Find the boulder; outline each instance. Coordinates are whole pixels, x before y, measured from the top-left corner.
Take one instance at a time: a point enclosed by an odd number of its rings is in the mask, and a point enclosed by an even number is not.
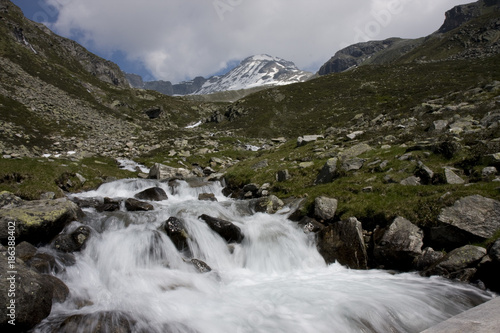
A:
[[[276,181],[281,182],[282,182],[286,181],[290,179],[290,175],[288,170],[286,168],[285,170],[281,170],[277,172],[276,177]]]
[[[31,244],[25,241],[22,242],[15,246],[16,254],[16,259],[20,259],[24,262],[25,262],[32,258],[37,252],[37,248]]]
[[[12,193],[7,191],[1,191],[0,194],[0,208],[9,205],[15,206],[19,205],[23,203],[23,200]]]
[[[103,198],[103,203],[98,204],[95,208],[98,212],[111,212],[116,211],[120,209],[120,202],[111,198],[107,197]]]
[[[448,167],[444,168],[446,183],[449,184],[458,185],[463,184],[466,182],[464,180],[453,171],[453,169],[452,169]]]
[[[38,273],[30,269],[20,261],[7,259],[9,255],[6,248],[0,246],[0,291],[0,303],[2,306],[4,315],[0,319],[0,330],[3,332],[25,332],[29,330],[39,323],[50,314],[54,290],[53,285],[47,276]],[[11,289],[15,290],[15,296],[10,297],[8,291]],[[9,273],[14,270],[17,273]]]
[[[161,201],[169,199],[166,193],[162,188],[158,187],[152,187],[137,193],[134,197],[137,199],[152,201]]]
[[[467,245],[453,250],[423,273],[427,276],[434,275],[440,275],[447,278],[458,279],[465,282],[470,282],[477,270],[476,267],[481,261],[486,256],[487,252],[484,248],[471,245]]]
[[[189,236],[184,226],[184,224],[179,218],[175,217],[170,217],[163,225],[162,227],[173,243],[179,251],[183,251],[189,249],[188,242]]]
[[[241,243],[244,237],[239,227],[228,221],[222,219],[216,218],[203,214],[198,218],[206,222],[209,227],[218,234],[229,243],[235,242],[237,243]]]
[[[407,178],[402,180],[400,183],[401,185],[410,186],[416,186],[421,185],[420,180],[420,178],[415,176],[411,176]]]
[[[55,248],[61,251],[66,252],[73,252],[80,251],[85,245],[90,236],[91,232],[90,227],[86,226],[80,226],[75,230],[68,234],[61,234],[57,236],[53,242]]]
[[[362,154],[371,150],[372,150],[372,147],[365,143],[359,143],[341,152],[339,156],[343,159],[352,158],[356,157]]]
[[[325,221],[333,219],[337,210],[338,202],[336,199],[320,196],[315,199],[314,206],[314,215],[319,219]]]
[[[16,237],[16,242],[28,241],[33,244],[47,243],[54,237],[62,231],[66,225],[84,215],[77,205],[64,197],[56,200],[44,200],[24,201],[18,205],[8,205],[3,207],[0,211],[0,242],[6,245],[9,234],[9,230],[14,229]]]
[[[362,168],[366,160],[364,159],[359,158],[355,157],[357,158],[350,158],[343,161],[342,162],[342,170],[346,171],[346,172],[359,170],[360,169]]]
[[[385,268],[396,269],[406,271],[411,269],[412,265],[414,259],[422,254],[423,238],[423,231],[418,227],[403,217],[397,217],[386,229],[381,237],[375,240],[374,251],[374,257],[377,263],[382,264]]]
[[[345,221],[336,222],[322,230],[318,233],[318,250],[327,263],[339,262],[341,264],[353,269],[368,269],[368,258],[364,241],[361,222],[353,217]]]
[[[211,201],[216,202],[218,201],[214,193],[200,193],[198,196],[198,200],[203,201]]]
[[[131,198],[128,198],[125,202],[125,208],[129,211],[147,211],[154,210],[154,206],[146,202]]]
[[[149,178],[152,179],[164,180],[173,178],[182,179],[188,178],[191,176],[191,172],[189,170],[182,168],[176,168],[164,165],[156,162],[149,172]]]
[[[337,176],[337,170],[338,158],[332,158],[328,160],[327,161],[321,170],[316,179],[315,183],[318,184],[324,184],[332,182]]]
[[[417,171],[416,169],[415,176],[419,178],[422,184],[431,184],[433,180],[434,176],[434,172],[431,169],[421,162],[418,162]]]
[[[48,281],[46,282],[51,284],[53,288],[53,302],[62,303],[66,300],[70,293],[70,291],[68,287],[63,281],[56,277],[52,275],[47,274],[42,276]]]
[[[298,137],[297,142],[297,147],[300,147],[312,142],[315,142],[320,139],[324,139],[324,136],[322,135],[304,135],[306,136],[302,136]]]
[[[249,208],[254,211],[263,213],[274,214],[278,211],[284,207],[284,202],[274,195],[270,195],[270,196],[249,200]]]
[[[472,243],[479,243],[491,238],[500,227],[500,201],[495,200],[477,195],[473,195],[461,199],[455,202],[453,206],[442,209],[438,218],[440,225],[430,229],[429,236],[430,243],[436,248],[444,248],[448,250]]]

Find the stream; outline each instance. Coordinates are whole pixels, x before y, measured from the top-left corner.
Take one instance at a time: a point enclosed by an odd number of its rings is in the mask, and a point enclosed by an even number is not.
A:
[[[76,263],[56,274],[70,288],[70,295],[64,303],[54,303],[50,316],[36,327],[32,332],[108,332],[100,326],[99,319],[119,324],[119,329],[110,332],[197,332],[201,333],[286,332],[419,332],[465,310],[491,299],[494,295],[467,284],[454,282],[438,277],[424,278],[415,273],[397,273],[380,270],[352,270],[337,264],[326,265],[316,248],[314,234],[307,234],[295,223],[287,219],[288,209],[274,214],[252,213],[243,202],[224,197],[220,182],[207,183],[194,187],[183,181],[176,181],[174,186],[154,180],[128,179],[104,184],[97,190],[74,195],[79,198],[103,198],[126,199],[149,187],[162,187],[168,195],[168,200],[148,202],[156,209],[142,212],[127,212],[122,204],[120,211],[99,213],[93,208],[85,208],[86,217],[80,222],[74,222],[68,228],[69,232],[84,224],[92,228],[92,233],[84,249],[75,254]],[[240,228],[245,237],[241,243],[229,244],[198,217],[203,214],[230,221]],[[173,215],[183,222],[188,235],[189,251],[180,252],[160,226]],[[195,257],[210,266],[211,271],[202,273],[190,262]],[[213,193],[218,201],[198,201],[199,193]],[[69,317],[86,318],[68,326]],[[46,252],[56,251],[46,246]]]

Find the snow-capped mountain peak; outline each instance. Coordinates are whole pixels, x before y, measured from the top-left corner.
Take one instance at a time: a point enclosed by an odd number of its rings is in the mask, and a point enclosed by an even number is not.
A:
[[[262,86],[273,85],[285,85],[298,82],[302,82],[308,79],[313,74],[298,69],[293,62],[265,54],[260,54],[249,57],[241,61],[240,65],[233,69],[223,76],[212,77],[198,90],[193,94],[208,94],[221,91],[245,89]]]

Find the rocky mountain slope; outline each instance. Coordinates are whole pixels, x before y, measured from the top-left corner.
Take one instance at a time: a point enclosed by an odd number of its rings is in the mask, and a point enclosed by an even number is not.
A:
[[[311,73],[300,70],[291,62],[280,58],[267,55],[255,55],[245,59],[236,67],[224,75],[220,76],[215,76],[205,79],[202,77],[198,77],[192,80],[175,84],[168,81],[157,81],[143,82],[139,75],[127,74],[127,77],[133,87],[155,90],[168,95],[205,95],[220,92],[248,89],[263,87],[278,86],[305,81],[313,75]]]
[[[0,148],[5,156],[40,156],[44,154],[64,154],[70,151],[86,154],[109,154],[118,150],[125,154],[139,149],[144,152],[160,142],[157,131],[168,128],[172,130],[164,136],[174,135],[175,128],[185,126],[198,117],[199,109],[192,109],[193,104],[156,93],[130,89],[127,79],[117,65],[98,57],[71,40],[58,36],[50,31],[45,26],[26,19],[19,8],[6,0],[0,0],[0,125],[1,137]],[[155,118],[161,117],[163,121],[151,123],[151,114],[156,114]],[[143,146],[142,140],[147,141]]]
[[[429,46],[423,55],[428,59],[441,60],[454,55],[460,50],[469,49],[475,44],[478,48],[475,52],[489,52],[490,48],[498,47],[499,28],[497,24],[495,12],[500,11],[500,2],[496,0],[481,0],[474,3],[457,6],[446,12],[444,24],[434,33],[424,38],[412,39],[391,38],[380,41],[372,41],[355,44],[347,47],[339,51],[319,69],[319,75],[325,75],[331,73],[338,73],[365,64],[381,64],[400,63],[415,60],[415,54],[419,54],[417,48],[423,44]],[[470,21],[481,16],[485,18],[492,13],[490,25],[479,24],[486,31],[473,31],[473,25],[465,25]],[[464,28],[452,34],[446,34],[459,27]],[[474,37],[469,40],[463,40],[466,34]],[[453,41],[461,41],[461,45],[454,45]],[[447,49],[447,52],[436,52],[440,49]],[[438,48],[437,44],[441,44]]]

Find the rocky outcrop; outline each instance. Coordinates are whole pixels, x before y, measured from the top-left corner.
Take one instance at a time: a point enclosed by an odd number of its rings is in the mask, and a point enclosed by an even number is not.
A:
[[[43,243],[47,243],[58,234],[62,231],[65,226],[83,216],[83,213],[77,205],[71,201],[65,198],[51,200],[44,200],[24,201],[19,204],[11,204],[3,207],[0,211],[0,241],[5,245],[9,236],[8,231],[10,230],[14,231],[16,235],[16,242],[27,241],[34,244]]]

